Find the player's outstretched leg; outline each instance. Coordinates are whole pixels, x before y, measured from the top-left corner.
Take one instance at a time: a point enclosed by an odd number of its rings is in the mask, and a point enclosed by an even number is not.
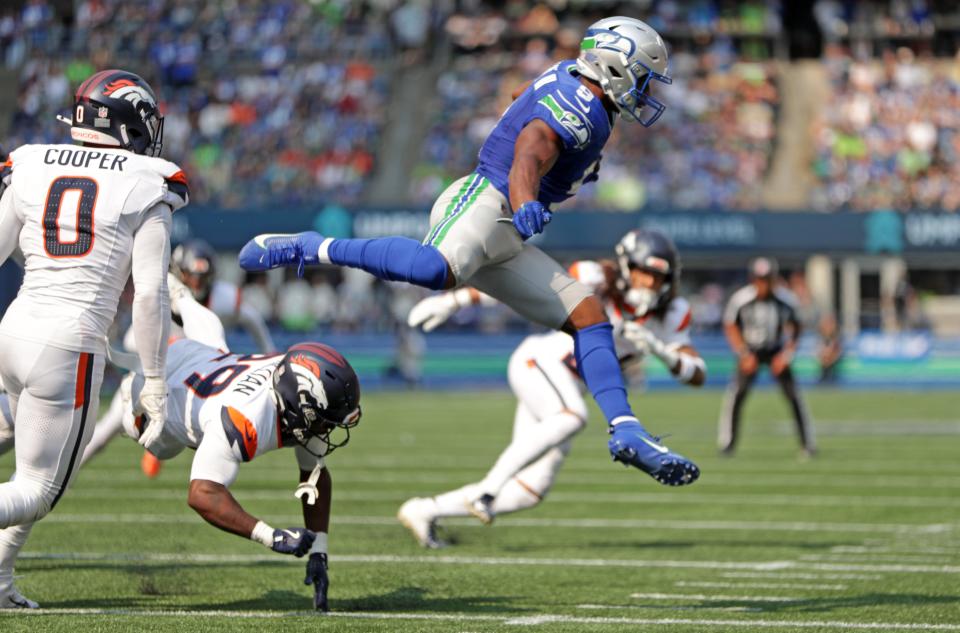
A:
[[[601,302],[595,297],[589,297],[580,303],[571,314],[564,329],[573,330],[575,345],[575,355],[579,372],[610,425],[611,438],[608,444],[613,459],[638,468],[663,484],[677,486],[693,483],[700,475],[699,468],[691,461],[664,446],[639,423],[629,404],[613,339],[613,328],[607,320]]]
[[[333,264],[361,269],[383,280],[407,282],[434,290],[446,288],[452,276],[448,275],[449,266],[437,248],[403,237],[391,237],[371,239],[344,239],[326,238],[315,232],[304,232],[295,234],[264,234],[256,236],[245,245],[239,255],[239,264],[247,271],[262,271],[279,267],[296,267],[301,276],[306,265]]]
[[[580,400],[583,411],[578,413],[564,409],[539,419],[533,416],[525,406],[518,407],[513,439],[484,478],[477,484],[478,496],[468,502],[468,511],[484,523],[489,525],[498,513],[497,508],[505,503],[510,506],[513,502],[503,499],[504,489],[522,471],[536,462],[557,447],[563,445],[583,429],[586,423],[585,407]]]

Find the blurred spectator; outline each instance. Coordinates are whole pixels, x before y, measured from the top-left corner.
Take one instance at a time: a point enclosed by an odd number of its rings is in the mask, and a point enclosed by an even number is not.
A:
[[[277,297],[277,315],[280,323],[287,331],[304,332],[311,331],[316,328],[317,322],[314,316],[313,307],[313,294],[311,285],[305,280],[297,277],[296,270],[286,270],[286,281],[280,288]]]
[[[960,207],[960,82],[956,69],[960,59],[948,62],[917,55],[909,49],[885,50],[880,60],[853,59],[843,48],[835,46],[828,49],[826,60],[832,86],[832,96],[814,130],[818,152],[813,167],[819,183],[812,194],[812,206],[822,210],[852,209],[857,211],[931,209],[957,211]]]
[[[29,0],[21,13],[5,9],[0,15],[0,52],[6,65],[20,70],[19,103],[3,146],[12,147],[29,142],[60,142],[69,140],[67,127],[55,121],[54,114],[69,112],[74,88],[96,68],[126,66],[145,76],[158,90],[167,119],[165,156],[183,165],[190,177],[193,202],[233,207],[312,203],[327,197],[343,202],[359,201],[374,167],[374,152],[384,121],[388,77],[381,63],[394,52],[385,28],[386,15],[402,2],[388,0],[335,3],[307,3],[294,0],[220,0],[201,4],[172,0],[127,3],[122,0],[85,0],[77,3],[74,24],[64,39],[60,20],[47,0]],[[394,24],[403,32],[402,44],[410,48],[425,39],[410,24],[424,9],[404,6]],[[69,41],[73,58],[64,55],[61,40]]]
[[[247,272],[241,289],[243,301],[251,307],[266,322],[272,321],[273,315],[273,311],[275,302],[274,295],[270,289],[268,276],[264,273],[255,273]]]

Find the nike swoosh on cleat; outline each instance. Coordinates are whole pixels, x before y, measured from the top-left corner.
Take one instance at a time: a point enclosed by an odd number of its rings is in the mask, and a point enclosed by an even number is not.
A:
[[[670,450],[663,446],[641,437],[640,439],[649,446],[660,453],[665,454]]]
[[[267,248],[267,245],[265,243],[266,240],[275,237],[285,237],[289,234],[260,234],[255,237],[254,240],[255,243],[262,248]]]

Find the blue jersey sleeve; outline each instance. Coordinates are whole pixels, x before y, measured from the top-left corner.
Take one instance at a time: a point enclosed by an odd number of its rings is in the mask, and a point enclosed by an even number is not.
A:
[[[534,82],[530,89],[533,93],[530,105],[524,125],[537,118],[547,123],[561,138],[565,149],[570,150],[581,150],[590,143],[594,125],[590,115],[592,111],[602,108],[589,90],[570,74],[570,67],[574,67],[571,62],[558,64],[545,72]]]
[[[575,102],[564,95],[564,90],[555,89],[540,91],[536,96],[536,104],[531,113],[530,120],[537,118],[547,123],[561,138],[565,149],[572,150],[580,150],[589,144],[591,137],[591,123],[588,116],[575,106]]]

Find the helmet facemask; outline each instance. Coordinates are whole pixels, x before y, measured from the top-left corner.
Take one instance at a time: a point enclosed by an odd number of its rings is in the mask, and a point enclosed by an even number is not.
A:
[[[680,264],[675,247],[666,237],[655,231],[635,230],[627,233],[615,247],[619,272],[617,286],[621,293],[624,303],[632,309],[635,316],[640,316],[663,309],[675,295],[679,279]],[[663,280],[658,289],[651,287],[635,287],[633,273],[636,269],[659,277]]]
[[[635,121],[646,127],[653,125],[665,111],[666,105],[650,94],[650,82],[654,80],[666,84],[672,84],[672,79],[667,75],[656,70],[638,58],[640,53],[636,42],[615,30],[603,28],[589,28],[581,44],[581,54],[578,60],[578,68],[582,74],[598,83],[626,120]],[[657,41],[662,43],[657,35]]]
[[[326,393],[321,382],[308,367],[301,366],[295,356],[289,364],[282,362],[274,372],[274,394],[282,426],[292,435],[295,441],[316,457],[324,457],[350,441],[350,430],[360,422],[361,410],[359,404],[349,409],[332,409],[327,406]],[[304,363],[309,365],[310,359],[305,359]],[[295,389],[291,382],[297,383]]]

